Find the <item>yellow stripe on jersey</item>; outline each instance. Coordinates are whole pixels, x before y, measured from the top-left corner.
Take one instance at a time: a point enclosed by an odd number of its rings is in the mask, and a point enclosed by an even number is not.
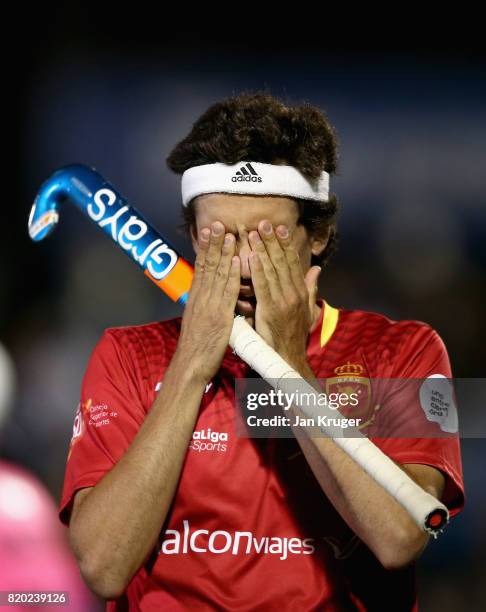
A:
[[[339,316],[339,310],[333,307],[326,302],[324,302],[324,312],[322,325],[321,332],[320,344],[321,348],[325,346],[333,334],[336,328]]]

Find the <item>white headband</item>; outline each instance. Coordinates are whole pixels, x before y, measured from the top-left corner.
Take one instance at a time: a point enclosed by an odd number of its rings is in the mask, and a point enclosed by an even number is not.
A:
[[[192,167],[185,171],[182,176],[182,195],[183,205],[187,206],[192,199],[202,194],[215,193],[229,193],[259,195],[277,195],[316,201],[327,201],[329,193],[329,174],[323,171],[317,180],[311,181],[293,166],[279,165],[243,161],[233,165],[219,163],[209,164]]]

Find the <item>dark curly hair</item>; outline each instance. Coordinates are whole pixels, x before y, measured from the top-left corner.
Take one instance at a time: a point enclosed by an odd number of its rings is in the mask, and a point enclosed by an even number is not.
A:
[[[195,122],[189,135],[177,144],[167,158],[167,166],[177,174],[181,174],[190,167],[218,162],[231,165],[246,160],[265,163],[282,163],[297,167],[308,179],[316,179],[323,170],[332,175],[337,171],[337,137],[325,114],[316,107],[306,103],[298,106],[288,106],[268,93],[242,93],[224,100],[213,105]],[[312,265],[326,265],[337,247],[337,222],[338,198],[331,193],[328,202],[317,202],[295,199],[299,209],[298,223],[304,226],[311,235],[329,238],[326,247],[321,255],[313,258]],[[185,230],[196,224],[194,205],[192,201],[182,212]]]

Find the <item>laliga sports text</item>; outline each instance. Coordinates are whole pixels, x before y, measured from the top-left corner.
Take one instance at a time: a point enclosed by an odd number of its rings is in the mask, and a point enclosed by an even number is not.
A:
[[[228,448],[228,433],[214,430],[208,428],[206,429],[201,429],[193,431],[192,439],[189,445],[190,449],[197,452],[226,452]]]

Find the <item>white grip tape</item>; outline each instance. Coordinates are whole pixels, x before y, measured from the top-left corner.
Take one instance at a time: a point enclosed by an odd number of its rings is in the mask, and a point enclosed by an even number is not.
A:
[[[346,430],[354,437],[342,437],[340,428],[334,427],[321,427],[322,431],[327,435],[357,463],[381,486],[403,506],[421,528],[436,536],[435,531],[426,526],[427,517],[437,511],[443,511],[448,518],[447,508],[433,496],[426,492],[372,442],[356,428]],[[295,391],[297,383],[301,392],[318,395],[317,391],[283,360],[255,331],[241,316],[236,316],[229,342],[235,353],[263,378],[277,389],[287,392]],[[308,416],[317,416],[308,406],[298,406]],[[325,406],[318,406],[319,414],[332,414]],[[332,416],[336,416],[335,411]]]

